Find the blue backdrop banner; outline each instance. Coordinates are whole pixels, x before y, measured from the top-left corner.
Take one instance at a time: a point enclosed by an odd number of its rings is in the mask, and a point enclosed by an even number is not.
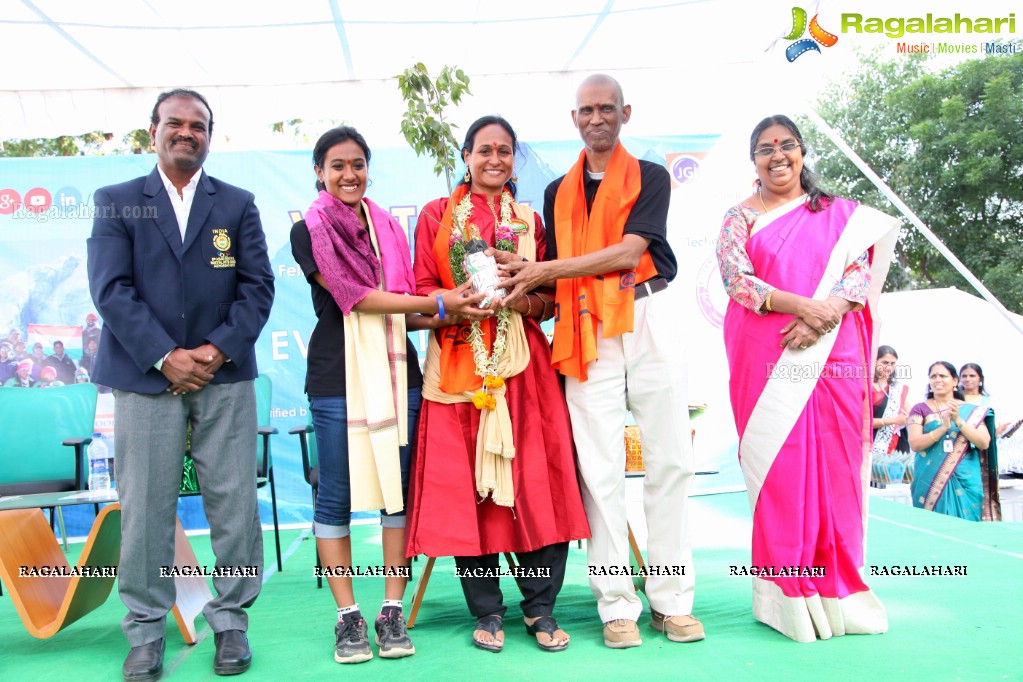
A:
[[[86,241],[96,214],[110,208],[93,204],[95,189],[151,172],[156,156],[154,155],[0,159],[0,267],[4,293],[0,300],[1,334],[14,327],[25,339],[31,330],[48,355],[53,350],[47,329],[64,339],[77,363],[88,344],[80,342],[88,314],[95,312],[89,295],[86,270]],[[306,346],[314,323],[309,287],[291,255],[289,236],[291,225],[300,218],[316,195],[311,157],[309,152],[250,152],[218,153],[214,148],[204,168],[209,174],[254,192],[261,214],[276,282],[276,296],[270,318],[257,344],[258,366],[273,381],[272,422],[282,433],[272,439],[280,523],[308,522],[311,518],[311,496],[303,477],[297,438],[286,435],[289,428],[305,424],[308,418],[304,386]],[[445,182],[432,174],[432,163],[406,148],[373,149],[370,197],[398,219],[412,238],[420,206],[447,193]],[[519,199],[541,210],[545,185],[568,169],[580,153],[579,141],[524,143],[516,157]],[[676,189],[691,181],[718,136],[696,135],[650,138],[627,138],[622,141],[635,156],[663,164],[671,171]],[[722,471],[713,484],[740,482],[734,458],[735,442],[727,437],[697,451],[702,467]],[[96,428],[112,441],[114,414],[112,397],[107,393],[100,395]],[[687,262],[684,228],[669,225],[669,238],[679,258],[682,273],[698,270],[700,263]],[[66,511],[70,533],[84,536],[92,522],[91,506]],[[181,501],[181,515],[187,529],[206,525],[198,499]],[[263,523],[271,522],[268,491],[260,491]],[[420,332],[413,336],[422,358],[426,333]]]

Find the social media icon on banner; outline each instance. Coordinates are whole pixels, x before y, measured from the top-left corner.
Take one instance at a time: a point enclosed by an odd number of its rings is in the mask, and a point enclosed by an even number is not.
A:
[[[18,192],[12,189],[6,188],[0,190],[0,215],[9,215],[14,213],[18,208],[20,204],[20,196]]]
[[[55,193],[55,203],[63,208],[71,208],[76,207],[81,204],[82,200],[81,194],[77,188],[70,186],[64,186]]]
[[[36,213],[42,213],[48,210],[52,203],[52,198],[50,192],[44,188],[40,187],[36,187],[26,192],[24,199],[25,210]]]

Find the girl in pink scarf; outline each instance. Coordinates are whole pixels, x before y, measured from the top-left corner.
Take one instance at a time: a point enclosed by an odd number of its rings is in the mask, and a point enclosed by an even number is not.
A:
[[[291,236],[293,255],[309,282],[317,321],[307,349],[308,366],[306,384],[318,452],[318,484],[313,523],[319,557],[338,610],[335,632],[335,661],[355,664],[372,658],[366,623],[355,600],[351,576],[368,567],[353,566],[349,530],[351,511],[383,508],[381,514],[385,599],[374,625],[380,656],[393,659],[416,653],[402,619],[402,600],[409,573],[409,562],[405,555],[405,506],[407,499],[409,463],[418,418],[422,379],[415,350],[405,330],[431,329],[451,324],[461,318],[482,319],[491,313],[476,307],[483,295],[469,296],[466,287],[415,297],[409,245],[403,228],[385,211],[365,197],[371,153],[364,138],[353,128],[343,126],[328,131],[317,141],[313,156],[319,194],[302,220],[293,226]]]

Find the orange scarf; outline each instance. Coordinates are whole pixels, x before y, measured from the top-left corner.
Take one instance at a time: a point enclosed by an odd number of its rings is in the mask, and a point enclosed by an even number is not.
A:
[[[440,362],[440,389],[446,393],[459,393],[478,390],[482,387],[482,378],[476,374],[476,367],[471,345],[468,339],[469,323],[446,326],[438,331],[441,349]],[[449,245],[453,228],[453,209],[468,193],[468,185],[460,185],[455,190],[448,201],[433,247],[433,253],[439,272],[442,285],[446,289],[453,289],[457,287],[452,272],[450,262]],[[493,318],[481,322],[480,327],[485,347],[491,352],[497,322]]]
[[[634,329],[634,285],[658,274],[648,250],[641,257],[636,269],[557,281],[555,329],[551,363],[561,374],[587,381],[587,364],[597,358],[596,331],[598,321],[603,322],[603,338],[611,338]],[[595,252],[622,241],[625,224],[641,190],[641,173],[638,161],[619,143],[615,148],[589,212],[586,205],[585,186],[585,149],[565,176],[557,191],[554,207],[554,223],[559,258],[568,258]]]

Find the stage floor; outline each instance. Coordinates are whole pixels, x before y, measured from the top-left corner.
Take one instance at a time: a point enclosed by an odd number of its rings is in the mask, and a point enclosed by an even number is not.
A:
[[[697,585],[695,613],[705,624],[707,640],[689,644],[674,644],[650,628],[646,614],[641,622],[642,647],[616,651],[603,647],[600,624],[586,578],[586,553],[572,544],[567,578],[555,611],[560,623],[573,637],[569,649],[556,655],[540,651],[521,626],[517,590],[510,579],[503,580],[507,604],[505,650],[496,656],[471,646],[472,619],[468,614],[450,559],[438,559],[416,627],[411,632],[418,654],[404,660],[374,660],[340,670],[333,657],[335,609],[328,589],[317,590],[313,574],[314,552],[308,529],[282,532],[286,570],[267,573],[262,594],[249,613],[254,662],[245,680],[314,679],[342,675],[351,681],[396,676],[444,679],[583,679],[588,680],[688,678],[694,680],[1009,680],[1022,678],[1020,606],[1023,602],[1023,523],[980,524],[964,522],[877,497],[871,499],[867,566],[965,566],[965,576],[867,576],[867,581],[887,607],[890,632],[877,636],[848,636],[807,644],[795,643],[755,621],[751,614],[751,579],[729,575],[729,567],[749,564],[750,517],[745,492],[692,497],[691,523],[694,536]],[[24,630],[6,592],[0,599],[0,676],[4,679],[65,680],[118,680],[127,645],[118,626],[125,609],[114,595],[101,607],[47,641],[34,639]],[[167,628],[166,674],[183,679],[212,679],[213,637],[200,618],[200,644],[190,648],[172,623]],[[379,531],[376,526],[354,527],[356,561],[370,566],[380,564]],[[371,619],[382,599],[383,579],[358,578],[354,586],[364,612]],[[214,565],[207,535],[191,537],[199,562]],[[272,532],[264,533],[267,567],[274,567]],[[68,560],[72,563],[81,547],[74,547]]]

